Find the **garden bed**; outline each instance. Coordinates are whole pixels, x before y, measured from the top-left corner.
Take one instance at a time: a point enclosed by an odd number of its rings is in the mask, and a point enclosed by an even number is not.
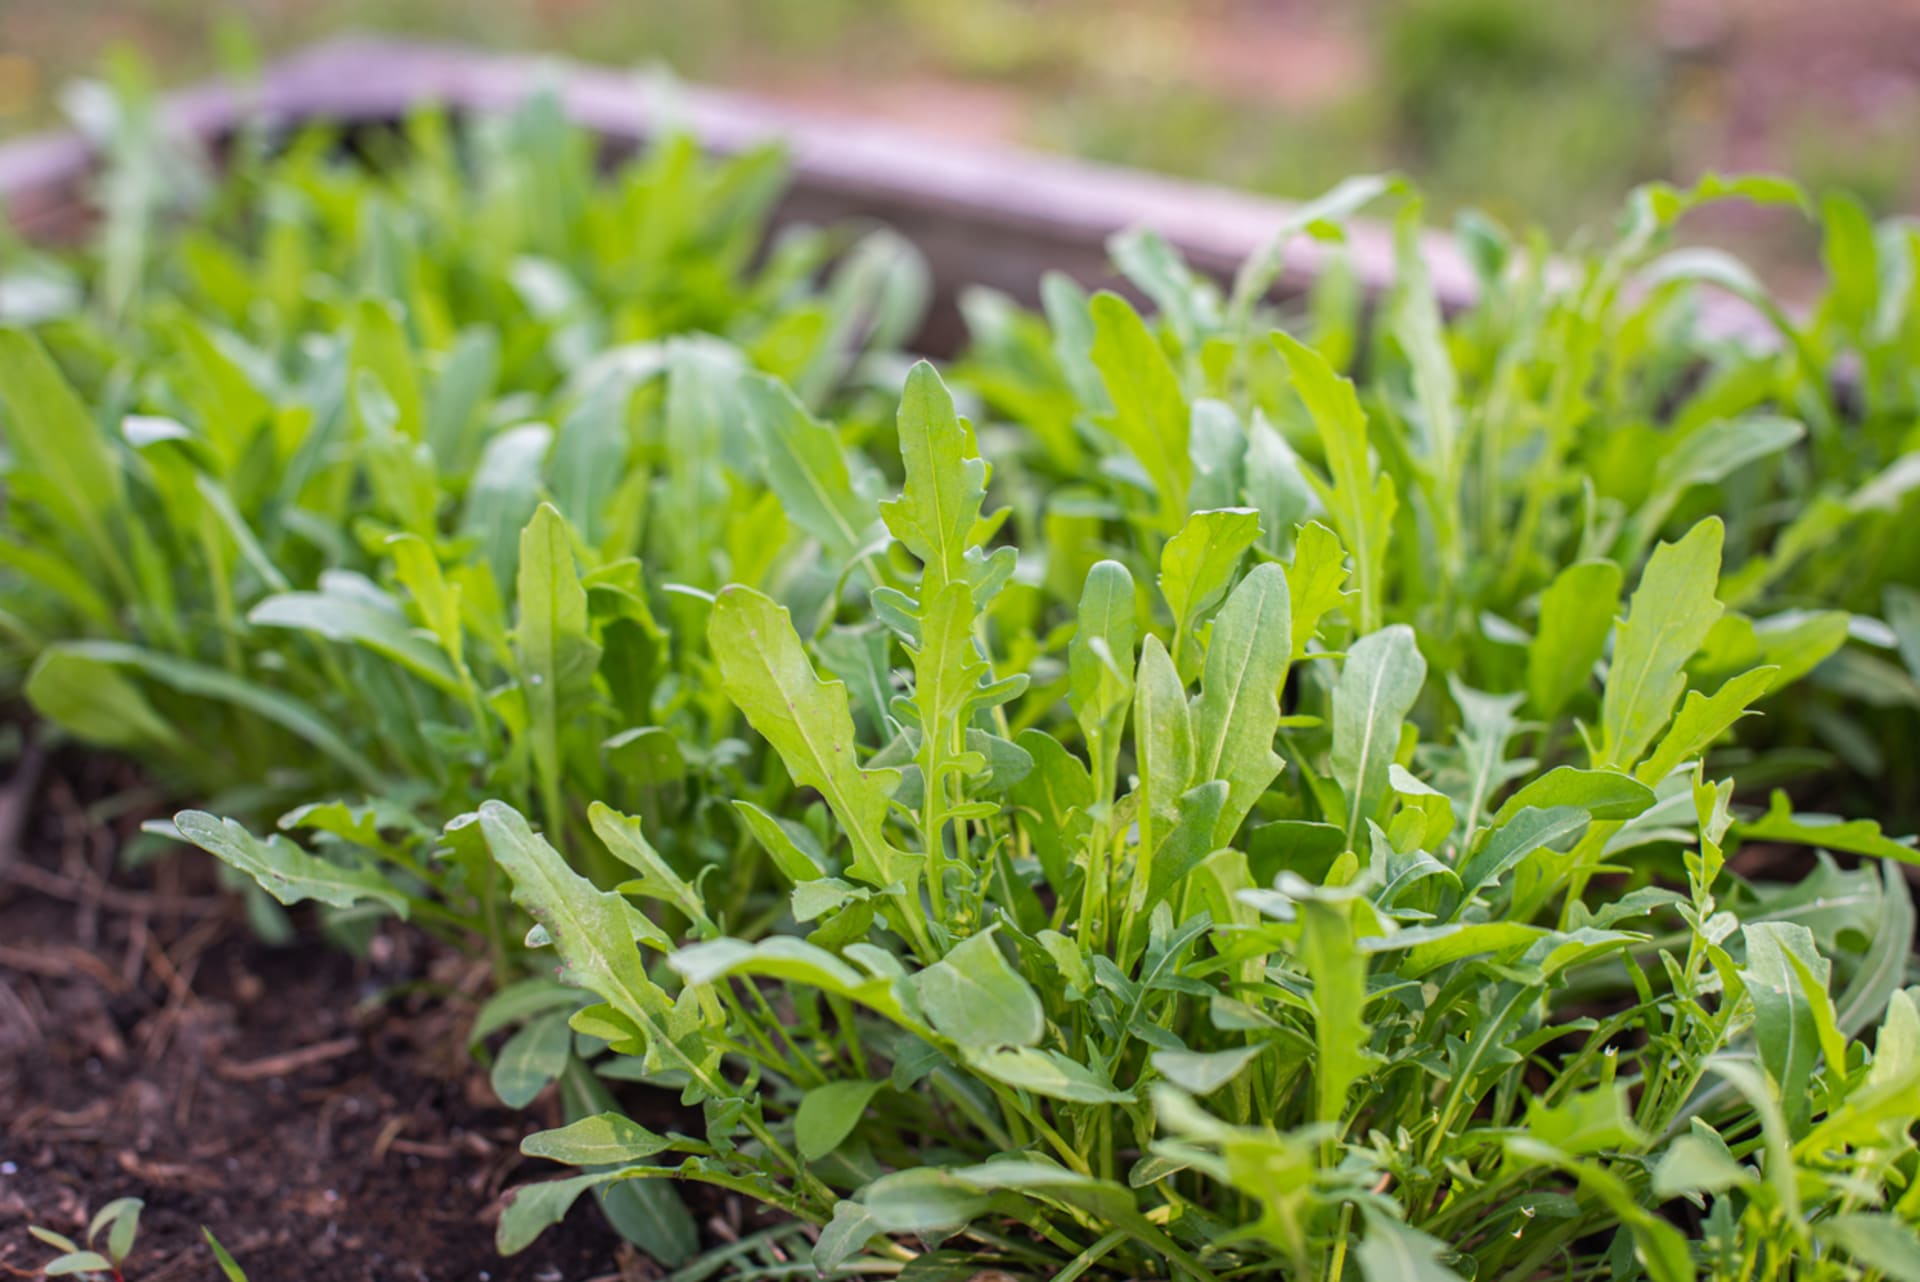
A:
[[[203,1219],[258,1275],[643,1276],[657,1269],[570,1206],[605,1196],[627,1236],[668,1256],[754,1234],[753,1204],[779,1208],[765,1268],[1121,1277],[1366,1274],[1531,1278],[1640,1263],[1671,1282],[1725,1242],[1778,1262],[1818,1249],[1861,1269],[1916,1234],[1853,1200],[1908,1117],[1896,1040],[1920,1038],[1904,975],[1913,906],[1897,874],[1772,855],[1803,846],[1915,863],[1913,844],[1793,808],[1829,777],[1871,795],[1914,730],[1887,689],[1919,706],[1920,618],[1899,506],[1916,486],[1904,359],[1916,246],[1831,203],[1822,226],[1844,278],[1803,325],[1723,256],[1669,247],[1689,208],[1730,197],[1811,208],[1789,183],[1756,179],[1641,191],[1612,247],[1562,261],[1486,222],[1437,242],[1403,187],[1365,178],[1302,210],[1061,161],[940,147],[688,91],[668,115],[627,79],[583,71],[493,122],[548,77],[539,63],[361,43],[273,68],[253,93],[189,92],[163,119],[233,153],[234,193],[147,275],[151,206],[122,202],[93,282],[46,259],[41,329],[0,333],[0,388],[13,448],[7,634],[24,693],[51,725],[141,758],[192,810],[154,815],[130,770],[84,754],[15,776],[0,909],[9,978],[7,1211],[67,1230],[112,1193],[147,1196],[153,1267],[198,1268]],[[30,230],[72,229],[87,152],[56,141],[0,152],[0,187]],[[268,949],[199,862],[119,863],[159,837],[185,838],[255,879],[249,903],[293,938]],[[322,120],[346,126],[372,163],[355,170],[329,134],[249,151],[257,133]],[[1789,341],[1733,344],[1709,302],[1731,293]],[[795,177],[777,221],[839,227],[765,240],[782,136]],[[499,1049],[490,1083],[463,1058],[477,1010]],[[123,138],[112,170],[137,195],[154,156]],[[1859,404],[1841,406],[1827,371],[1860,356]],[[1392,230],[1353,216],[1378,200],[1399,208]],[[1328,267],[1307,305],[1265,311]]]
[[[12,852],[0,851],[0,1096],[10,1100],[0,1172],[0,1266],[32,1271],[49,1253],[24,1233],[29,1222],[77,1236],[89,1212],[114,1195],[146,1198],[135,1276],[142,1282],[205,1276],[213,1266],[200,1229],[209,1226],[256,1279],[419,1278],[529,1280],[656,1277],[661,1270],[612,1236],[590,1205],[510,1260],[491,1246],[503,1189],[537,1172],[516,1151],[521,1136],[557,1121],[503,1109],[466,1049],[467,1030],[487,976],[397,925],[378,937],[376,959],[356,961],[329,945],[302,916],[303,938],[279,948],[258,940],[201,855],[170,850],[136,872],[120,867],[120,842],[138,830],[131,816],[96,824],[86,803],[141,782],[112,760],[67,751],[47,778],[15,778],[8,802],[33,818]],[[1042,272],[1063,269],[1089,284],[1127,288],[1107,262],[1107,238],[1132,226],[1155,225],[1195,264],[1225,278],[1294,212],[1286,203],[1063,158],[931,140],[877,123],[805,117],[738,95],[678,86],[670,116],[721,156],[774,137],[786,141],[794,168],[783,220],[876,219],[905,232],[929,258],[936,302],[916,347],[946,353],[958,343],[957,293],[985,283],[1032,302]],[[394,125],[419,103],[441,103],[460,115],[503,110],[549,82],[562,90],[569,114],[622,156],[654,136],[669,110],[623,73],[546,61],[384,41],[344,40],[275,63],[250,90],[214,83],[170,94],[162,108],[168,130],[215,150],[253,118],[287,130],[320,120],[368,130]],[[93,219],[85,191],[96,157],[83,139],[62,134],[0,145],[0,205],[28,237],[58,245],[76,240]],[[1364,286],[1377,293],[1392,279],[1391,233],[1363,223],[1351,233]],[[1471,273],[1449,241],[1435,235],[1428,244],[1443,302],[1456,309],[1471,299]],[[1284,295],[1304,291],[1324,261],[1316,246],[1296,243],[1275,287]],[[712,1195],[703,1207],[710,1243],[738,1233],[751,1206]],[[385,999],[387,991],[418,985],[439,995]]]

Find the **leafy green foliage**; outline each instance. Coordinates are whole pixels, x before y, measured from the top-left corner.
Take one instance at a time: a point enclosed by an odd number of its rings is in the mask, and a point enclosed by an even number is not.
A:
[[[710,1182],[818,1229],[802,1267],[1153,1277],[1479,1278],[1895,1275],[1913,1230],[1916,998],[1903,987],[1914,917],[1903,877],[1818,856],[1797,884],[1760,876],[1741,843],[1920,863],[1880,821],[1797,810],[1832,758],[1869,780],[1911,732],[1914,642],[1911,395],[1901,352],[1914,252],[1831,211],[1835,291],[1812,320],[1794,321],[1723,255],[1667,252],[1673,222],[1708,198],[1795,199],[1782,184],[1733,179],[1639,192],[1613,244],[1551,272],[1487,224],[1473,227],[1484,300],[1443,319],[1418,256],[1416,204],[1398,214],[1401,278],[1369,332],[1323,293],[1293,334],[1261,308],[1275,259],[1263,254],[1226,299],[1150,232],[1116,240],[1113,257],[1159,314],[1049,278],[1043,318],[975,293],[976,346],[953,375],[856,359],[905,339],[920,290],[914,262],[885,234],[852,249],[821,285],[829,239],[781,240],[753,265],[775,171],[760,155],[712,168],[671,140],[605,184],[544,102],[456,144],[431,117],[412,125],[413,160],[389,174],[339,168],[312,142],[245,175],[260,218],[182,237],[177,268],[156,262],[105,308],[0,337],[10,496],[0,620],[27,697],[67,732],[144,757],[189,791],[252,818],[295,799],[271,837],[194,809],[173,825],[282,902],[396,913],[490,955],[502,986],[473,1031],[506,1103],[555,1094],[563,1121],[523,1151],[577,1170],[514,1196],[497,1239],[516,1251],[586,1194],[658,1260],[680,1264],[699,1239],[668,1178]],[[1737,292],[1781,331],[1769,350],[1718,341],[1691,323],[1704,289]],[[616,1083],[676,1090],[702,1132],[657,1134],[620,1114]],[[1282,232],[1338,239],[1338,219],[1399,186],[1357,181]],[[1824,374],[1846,356],[1865,380],[1845,415]]]
[[[1612,659],[1581,705],[1600,714],[1590,732],[1547,736],[1548,761],[1516,756],[1530,664],[1515,650],[1505,697],[1454,684],[1438,706],[1418,633],[1405,623],[1354,636],[1358,603],[1340,594],[1315,613],[1296,678],[1289,566],[1251,556],[1259,539],[1235,537],[1218,590],[1147,597],[1120,563],[1102,562],[1052,608],[1078,626],[1022,684],[1007,671],[1029,603],[980,567],[980,462],[925,369],[901,409],[908,492],[888,520],[919,570],[897,563],[873,602],[900,644],[898,719],[859,724],[850,687],[822,679],[787,611],[746,588],[723,592],[708,624],[724,687],[806,793],[786,825],[764,812],[754,827],[800,905],[827,881],[842,915],[800,938],[710,938],[667,954],[680,986],[656,987],[629,941],[651,933],[615,922],[622,901],[521,853],[544,848],[503,808],[486,819],[497,856],[554,936],[568,970],[624,1017],[613,1049],[706,1108],[707,1138],[647,1136],[635,1154],[681,1153],[680,1175],[747,1191],[822,1228],[814,1263],[839,1268],[896,1235],[970,1238],[969,1261],[1127,1276],[1328,1275],[1350,1253],[1366,1277],[1532,1276],[1550,1260],[1616,1261],[1666,1279],[1720,1267],[1662,1213],[1673,1199],[1710,1199],[1739,1250],[1785,1260],[1809,1248],[1807,1202],[1781,1218],[1774,1190],[1839,1212],[1851,1183],[1885,1167],[1875,1128],[1920,1121],[1920,1101],[1891,1086],[1909,1000],[1898,981],[1786,889],[1730,883],[1725,843],[1749,829],[1911,859],[1909,847],[1861,829],[1782,813],[1735,827],[1731,782],[1712,782],[1702,755],[1733,721],[1689,676],[1721,614],[1718,520],[1654,549],[1621,616],[1563,673]],[[1867,1267],[1891,1249],[1887,1229],[1842,1219],[1826,1240]],[[582,1177],[536,1186],[512,1242],[589,1184]],[[1862,900],[1910,921],[1902,880],[1861,881]],[[1025,774],[1009,789],[990,745],[1005,724]],[[925,423],[945,423],[953,447],[912,456]],[[616,1182],[659,1176],[644,1162],[600,1174]],[[1173,657],[1182,635],[1199,651],[1189,676]],[[1740,707],[1769,687],[1735,674]],[[946,640],[945,609],[972,620]]]

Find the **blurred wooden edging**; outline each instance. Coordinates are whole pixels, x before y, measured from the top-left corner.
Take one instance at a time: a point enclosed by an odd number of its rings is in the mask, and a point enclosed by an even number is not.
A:
[[[876,121],[830,117],[740,94],[685,85],[555,59],[377,39],[350,38],[321,44],[269,65],[258,83],[243,88],[215,81],[173,93],[163,102],[167,128],[175,134],[215,144],[252,116],[280,129],[315,120],[363,126],[393,123],[422,103],[439,103],[458,115],[505,111],[542,88],[558,93],[572,119],[601,137],[612,150],[631,150],[670,126],[686,129],[712,152],[726,154],[777,139],[790,156],[794,181],[781,216],[814,221],[861,218],[886,222],[925,253],[933,274],[935,310],[922,344],[930,351],[948,350],[958,337],[954,298],[967,284],[987,285],[1033,303],[1042,271],[1060,269],[1090,286],[1115,284],[1105,245],[1111,234],[1133,227],[1154,227],[1199,270],[1226,281],[1247,256],[1263,248],[1297,207],[1288,202],[1061,156],[952,140]],[[24,234],[56,241],[76,234],[88,219],[86,188],[93,152],[77,134],[55,134],[0,146],[0,203]],[[1363,217],[1349,223],[1346,251],[1363,290],[1376,297],[1394,278],[1391,229]],[[1476,292],[1473,271],[1449,237],[1428,232],[1422,250],[1440,304],[1450,313],[1471,305]],[[1333,249],[1306,236],[1288,244],[1274,295],[1298,295],[1323,269]],[[1744,306],[1724,311],[1710,298],[1707,328],[1722,335],[1765,335]]]
[[[675,124],[721,155],[778,139],[790,155],[794,183],[782,216],[816,221],[854,217],[884,221],[917,244],[932,266],[936,299],[944,310],[965,284],[989,285],[1032,302],[1043,270],[1060,269],[1091,285],[1113,283],[1104,244],[1113,233],[1138,225],[1158,229],[1196,268],[1224,279],[1267,242],[1295,208],[1286,202],[1018,148],[959,142],[874,121],[825,117],[741,94],[678,84],[668,87],[634,74],[550,59],[372,39],[347,39],[319,45],[272,64],[252,87],[208,82],[165,98],[166,127],[177,135],[215,143],[255,114],[276,128],[324,119],[350,125],[394,122],[421,102],[441,103],[457,114],[504,111],[544,87],[560,94],[569,116],[617,149],[635,147]],[[56,134],[0,145],[0,199],[17,228],[33,238],[61,239],[85,223],[92,150],[77,134]],[[1349,253],[1363,287],[1375,294],[1391,282],[1393,252],[1389,229],[1361,219],[1350,228]],[[1464,308],[1474,296],[1473,273],[1449,241],[1435,235],[1426,246],[1429,270],[1445,307]],[[1288,249],[1276,293],[1296,294],[1314,280],[1331,250],[1301,236]]]

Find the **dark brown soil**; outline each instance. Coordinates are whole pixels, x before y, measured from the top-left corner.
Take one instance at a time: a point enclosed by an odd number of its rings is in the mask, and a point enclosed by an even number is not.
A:
[[[54,1254],[26,1234],[28,1223],[80,1237],[89,1211],[120,1195],[147,1201],[127,1282],[178,1282],[219,1276],[200,1231],[208,1226],[257,1282],[575,1282],[657,1278],[662,1270],[616,1238],[589,1199],[521,1256],[502,1260],[491,1245],[503,1189],[559,1171],[518,1157],[519,1138],[554,1119],[501,1108],[462,1044],[485,974],[460,957],[432,954],[415,934],[390,929],[359,962],[309,934],[284,949],[261,945],[199,857],[184,852],[130,873],[116,869],[116,849],[135,828],[131,814],[101,825],[74,798],[105,795],[99,778],[75,780],[55,766],[34,790],[0,789],[0,1276],[32,1276]],[[111,769],[96,761],[77,763],[82,774]]]

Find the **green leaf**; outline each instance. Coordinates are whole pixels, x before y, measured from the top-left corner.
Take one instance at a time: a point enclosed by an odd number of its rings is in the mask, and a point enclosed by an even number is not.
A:
[[[1325,453],[1329,482],[1314,481],[1342,542],[1353,557],[1359,602],[1358,630],[1371,634],[1380,627],[1387,547],[1397,500],[1392,476],[1374,466],[1369,446],[1367,418],[1351,381],[1338,375],[1320,353],[1279,330],[1271,336],[1292,374],[1293,384],[1315,426]]]
[[[1819,955],[1812,934],[1804,925],[1761,922],[1747,924],[1742,931],[1747,947],[1747,962],[1741,973],[1755,1007],[1754,1031],[1761,1062],[1779,1091],[1790,1130],[1797,1135],[1807,1120],[1813,1101],[1810,1083],[1820,1048],[1821,1016],[1814,1011],[1817,1002],[1825,1007],[1827,1024],[1832,1022],[1831,1001],[1826,985],[1830,975],[1830,963]],[[1805,984],[1792,962],[1798,961],[1817,983]]]
[[[1348,1091],[1367,1072],[1372,1058],[1368,1050],[1370,1029],[1365,1021],[1367,958],[1358,945],[1353,918],[1356,900],[1303,899],[1298,905],[1301,923],[1300,961],[1312,983],[1316,1061],[1315,1076],[1315,1120],[1335,1124],[1344,1116]]]
[[[717,933],[695,888],[684,880],[659,854],[646,839],[639,820],[623,815],[602,803],[594,802],[588,807],[588,819],[593,830],[610,852],[639,874],[638,878],[622,886],[622,893],[656,899],[677,909],[705,935]]]
[[[370,375],[393,401],[397,412],[396,428],[403,436],[418,440],[427,428],[424,402],[418,379],[416,360],[397,307],[382,299],[364,298],[354,311],[349,384],[359,380],[363,373]]]
[[[795,1142],[802,1156],[809,1161],[819,1161],[832,1153],[858,1125],[873,1096],[885,1087],[886,1083],[873,1081],[844,1081],[828,1083],[810,1090],[803,1096],[794,1118]]]
[[[1351,594],[1343,590],[1347,575],[1345,550],[1332,530],[1316,521],[1300,527],[1295,541],[1294,558],[1287,570],[1291,614],[1292,658],[1297,661],[1305,656],[1324,616],[1343,605]]]
[[[1889,999],[1886,1016],[1875,1039],[1874,1055],[1863,1080],[1847,1092],[1837,1107],[1795,1147],[1814,1154],[1835,1151],[1843,1146],[1878,1146],[1900,1141],[1920,1119],[1920,1015],[1908,990],[1896,990]],[[1785,1120],[1774,1129],[1782,1133],[1771,1143],[1780,1152],[1769,1155],[1768,1178],[1781,1171],[1783,1201],[1792,1198],[1795,1169],[1786,1158]]]
[[[202,1227],[202,1234],[214,1256],[227,1282],[248,1282],[247,1275],[226,1249],[214,1236],[209,1229]]]
[[[1053,1050],[1014,1046],[971,1052],[967,1062],[980,1072],[1004,1084],[1051,1098],[1082,1104],[1125,1104],[1134,1102],[1132,1094],[1117,1090],[1106,1076]]]
[[[1095,802],[1111,799],[1126,713],[1133,695],[1132,679],[1135,638],[1134,582],[1125,567],[1115,561],[1100,561],[1089,571],[1078,605],[1077,626],[1069,648],[1069,703],[1085,734],[1091,760]]]
[[[1178,378],[1164,349],[1135,310],[1120,296],[1102,291],[1090,303],[1094,332],[1090,357],[1105,385],[1115,411],[1101,423],[1136,458],[1155,492],[1158,507],[1157,526],[1169,534],[1180,526],[1194,472],[1189,454],[1190,412]]]
[[[1020,829],[1032,845],[1048,884],[1058,892],[1064,891],[1068,879],[1070,851],[1077,849],[1073,838],[1088,826],[1086,811],[1093,801],[1093,785],[1087,767],[1051,734],[1032,728],[1023,731],[1015,742],[1030,754],[1035,767],[1012,788],[1011,799],[1019,814]]]
[[[1134,740],[1141,798],[1139,817],[1141,850],[1151,852],[1155,847],[1155,834],[1178,821],[1178,799],[1187,791],[1193,775],[1195,750],[1185,688],[1168,653],[1157,637],[1150,634],[1143,643],[1134,699]],[[1146,880],[1136,874],[1134,890],[1144,896]]]
[[[1177,1086],[1195,1095],[1202,1096],[1210,1094],[1231,1082],[1266,1049],[1260,1045],[1250,1045],[1212,1052],[1179,1051],[1162,1049],[1153,1051],[1149,1059],[1153,1068]]]
[[[404,919],[408,914],[408,902],[381,873],[370,867],[351,867],[317,858],[277,833],[262,841],[234,820],[219,818],[204,811],[186,810],[174,816],[174,825],[185,839],[246,874],[283,905],[291,905],[310,900],[341,909],[369,901],[383,903]]]
[[[1194,624],[1225,592],[1240,561],[1260,533],[1260,514],[1250,509],[1236,508],[1195,512],[1162,550],[1158,585],[1173,615],[1173,651],[1176,661],[1183,660]]]
[[[1750,705],[1775,686],[1778,669],[1765,666],[1728,679],[1711,697],[1690,689],[1667,734],[1635,774],[1645,783],[1657,783],[1687,761],[1699,757],[1748,712]]]
[[[1520,811],[1529,807],[1544,810],[1559,807],[1572,807],[1586,811],[1596,821],[1624,821],[1639,815],[1655,803],[1655,793],[1646,784],[1619,772],[1562,766],[1542,775],[1518,790],[1503,803],[1493,820],[1495,826],[1503,825]]]
[[[709,620],[708,637],[728,696],[780,755],[795,783],[821,792],[853,844],[855,857],[848,874],[882,890],[899,883],[910,892],[918,882],[924,856],[898,850],[887,841],[882,828],[900,772],[892,769],[864,769],[858,764],[855,732],[846,685],[819,680],[785,609],[753,590],[733,585],[720,592]]]
[[[1546,719],[1556,718],[1569,702],[1589,685],[1611,629],[1622,583],[1621,567],[1610,560],[1579,561],[1564,568],[1541,595],[1538,628],[1527,652],[1527,687],[1535,714]]]
[[[120,673],[116,666],[78,648],[55,646],[43,651],[29,673],[23,691],[37,714],[83,740],[108,747],[128,749],[144,745],[176,745],[180,742],[171,726],[157,712],[136,684]]]
[[[552,1010],[562,1008],[570,1012],[580,1007],[582,1000],[578,990],[548,978],[536,977],[517,981],[495,992],[480,1009],[468,1034],[469,1050],[475,1049],[488,1037],[504,1028],[518,1024]]]
[[[923,605],[951,583],[969,581],[968,554],[985,496],[987,465],[979,458],[970,427],[957,416],[950,393],[931,364],[921,360],[908,374],[897,419],[906,480],[902,497],[879,505],[888,528],[925,567],[920,591]]]
[[[1729,1190],[1758,1183],[1753,1172],[1735,1159],[1724,1140],[1708,1125],[1696,1118],[1691,1121],[1691,1132],[1676,1138],[1655,1167],[1652,1187],[1656,1196],[1665,1199],[1693,1193],[1721,1194]]]
[[[627,470],[628,440],[624,419],[625,399],[621,389],[608,384],[585,396],[562,422],[551,451],[550,465],[553,502],[570,525],[590,544],[598,544],[604,532],[605,514]]]
[[[739,351],[722,341],[699,335],[684,335],[669,340],[666,358],[666,387],[661,426],[665,472],[649,515],[665,572],[680,582],[707,588],[715,582],[728,496],[728,444],[738,441],[745,418],[738,396],[745,364]]]
[[[914,985],[925,1013],[936,1030],[968,1052],[982,1052],[1005,1046],[1032,1046],[1039,1042],[1045,1028],[1045,1015],[1039,999],[1027,982],[1008,965],[990,932],[969,937],[934,964],[914,975]]]
[[[743,402],[762,454],[759,465],[768,485],[779,495],[788,518],[819,542],[830,562],[837,566],[847,564],[871,542],[875,507],[856,492],[845,452],[833,427],[814,419],[783,382],[755,374],[742,381]]]
[[[736,799],[732,804],[755,838],[787,880],[797,884],[825,876],[827,869],[818,851],[814,848],[812,832],[799,825],[780,820],[748,802]],[[803,849],[802,834],[808,845]]]
[[[100,1208],[90,1220],[87,1237],[91,1245],[102,1229],[109,1227],[107,1253],[116,1263],[124,1262],[131,1252],[137,1235],[140,1216],[145,1204],[141,1198],[122,1197],[113,1200]]]
[[[832,1218],[822,1231],[814,1245],[811,1258],[815,1269],[824,1274],[832,1274],[866,1246],[871,1239],[881,1234],[882,1230],[874,1215],[864,1206],[854,1201],[843,1200],[836,1203]]]
[[[18,329],[0,328],[0,402],[6,407],[6,441],[17,461],[16,466],[41,480],[34,493],[61,524],[76,529],[105,566],[118,566],[123,561],[116,545],[118,520],[126,505],[125,480],[107,434],[100,430],[62,373],[33,335]]]
[[[520,688],[526,704],[532,753],[548,822],[557,826],[562,820],[561,773],[561,708],[584,698],[601,649],[589,634],[587,596],[574,562],[570,531],[556,507],[542,503],[521,535],[517,575],[517,619],[513,637],[519,665]]]
[[[1355,1249],[1355,1257],[1366,1282],[1459,1282],[1460,1275],[1440,1262],[1449,1250],[1439,1241],[1369,1207],[1365,1214],[1367,1233]]]
[[[1616,636],[1613,659],[1603,695],[1601,746],[1594,765],[1629,769],[1638,764],[1669,720],[1686,687],[1685,664],[1700,647],[1724,609],[1714,595],[1720,568],[1723,525],[1716,517],[1701,521],[1678,543],[1660,545],[1652,554]]]
[[[603,1171],[557,1180],[521,1186],[514,1190],[503,1210],[496,1231],[496,1248],[502,1256],[511,1256],[526,1248],[546,1229],[560,1222],[581,1194],[617,1178],[619,1172]]]
[[[866,1186],[858,1195],[877,1231],[899,1234],[941,1235],[959,1230],[989,1209],[989,1198],[945,1169],[920,1166],[883,1175]]]
[[[1547,809],[1526,808],[1517,812],[1502,825],[1492,830],[1480,848],[1470,856],[1459,870],[1464,896],[1469,899],[1477,891],[1497,881],[1535,851],[1552,846],[1583,830],[1589,824],[1589,813],[1577,807],[1565,806]]]
[[[405,616],[396,609],[383,609],[364,596],[333,592],[287,592],[265,598],[248,613],[248,622],[256,626],[277,627],[309,632],[329,640],[361,645],[391,660],[449,693],[462,694],[463,688],[441,647],[411,629]]]
[[[459,529],[461,536],[477,541],[502,593],[515,581],[523,532],[540,505],[540,479],[553,431],[544,424],[525,424],[496,434],[487,444],[469,482]]]
[[[666,1029],[673,1019],[672,1000],[648,977],[635,941],[646,937],[665,947],[658,929],[623,897],[600,890],[571,870],[551,845],[533,832],[524,817],[502,802],[488,800],[478,810],[481,830],[494,860],[513,881],[513,897],[545,931],[560,959],[556,978],[597,995],[647,1037],[649,1059],[659,1057],[684,1070],[710,1090],[716,1085],[707,1075],[707,1053],[695,1043],[683,1046],[669,1038]]]
[[[1459,925],[1417,942],[1408,950],[1399,972],[1410,978],[1417,978],[1441,966],[1470,957],[1491,954],[1506,956],[1519,953],[1548,933],[1543,928],[1513,921],[1495,920]],[[1395,939],[1405,938],[1407,932],[1401,932]]]
[[[1364,830],[1363,823],[1375,816],[1388,791],[1389,768],[1400,743],[1402,726],[1414,706],[1425,679],[1426,665],[1411,627],[1396,625],[1363,637],[1350,647],[1333,696],[1332,772],[1345,797],[1348,812],[1341,817],[1350,849]]]
[[[1163,235],[1149,228],[1131,228],[1109,237],[1106,247],[1115,266],[1157,306],[1182,348],[1195,348],[1218,324],[1218,298],[1212,282],[1197,276]]]
[[[1816,1238],[1850,1255],[1856,1265],[1883,1275],[1893,1282],[1920,1282],[1920,1232],[1893,1214],[1860,1211],[1836,1214],[1813,1225]]]
[[[107,1272],[113,1269],[112,1262],[102,1255],[93,1251],[80,1251],[62,1257],[46,1265],[42,1271],[46,1277],[58,1277],[87,1272]]]
[[[921,1025],[909,1019],[894,996],[891,978],[866,978],[824,948],[790,936],[775,936],[751,945],[728,937],[683,948],[669,957],[669,965],[692,984],[710,984],[726,976],[760,976],[811,986],[861,1003],[900,1024],[918,1030]]]
[[[490,1084],[501,1101],[512,1109],[524,1109],[563,1072],[571,1055],[572,1033],[565,1013],[549,1013],[533,1020],[522,1027],[506,1042],[495,1059],[490,1076]]]
[[[1883,835],[1880,824],[1870,820],[1842,821],[1835,816],[1794,812],[1791,801],[1784,790],[1775,790],[1771,795],[1767,814],[1755,820],[1736,822],[1733,830],[1742,840],[1794,844],[1871,857],[1891,859],[1910,864],[1920,863],[1920,848],[1916,848],[1914,838],[1895,839]]]
[[[520,1150],[524,1155],[582,1167],[616,1165],[641,1161],[675,1147],[675,1141],[652,1132],[621,1114],[608,1112],[585,1117],[560,1128],[543,1131],[527,1136],[521,1143]]]
[[[1550,1105],[1537,1097],[1528,1103],[1525,1128],[1530,1137],[1575,1157],[1618,1149],[1630,1150],[1645,1146],[1646,1138],[1635,1124],[1624,1084],[1616,1083],[1570,1094]]]
[[[1214,831],[1215,845],[1225,845],[1285,764],[1273,748],[1280,715],[1278,696],[1290,663],[1292,638],[1286,576],[1280,566],[1269,563],[1256,567],[1234,589],[1214,620],[1201,681],[1201,692],[1192,705],[1195,781],[1225,780],[1230,790]]]

